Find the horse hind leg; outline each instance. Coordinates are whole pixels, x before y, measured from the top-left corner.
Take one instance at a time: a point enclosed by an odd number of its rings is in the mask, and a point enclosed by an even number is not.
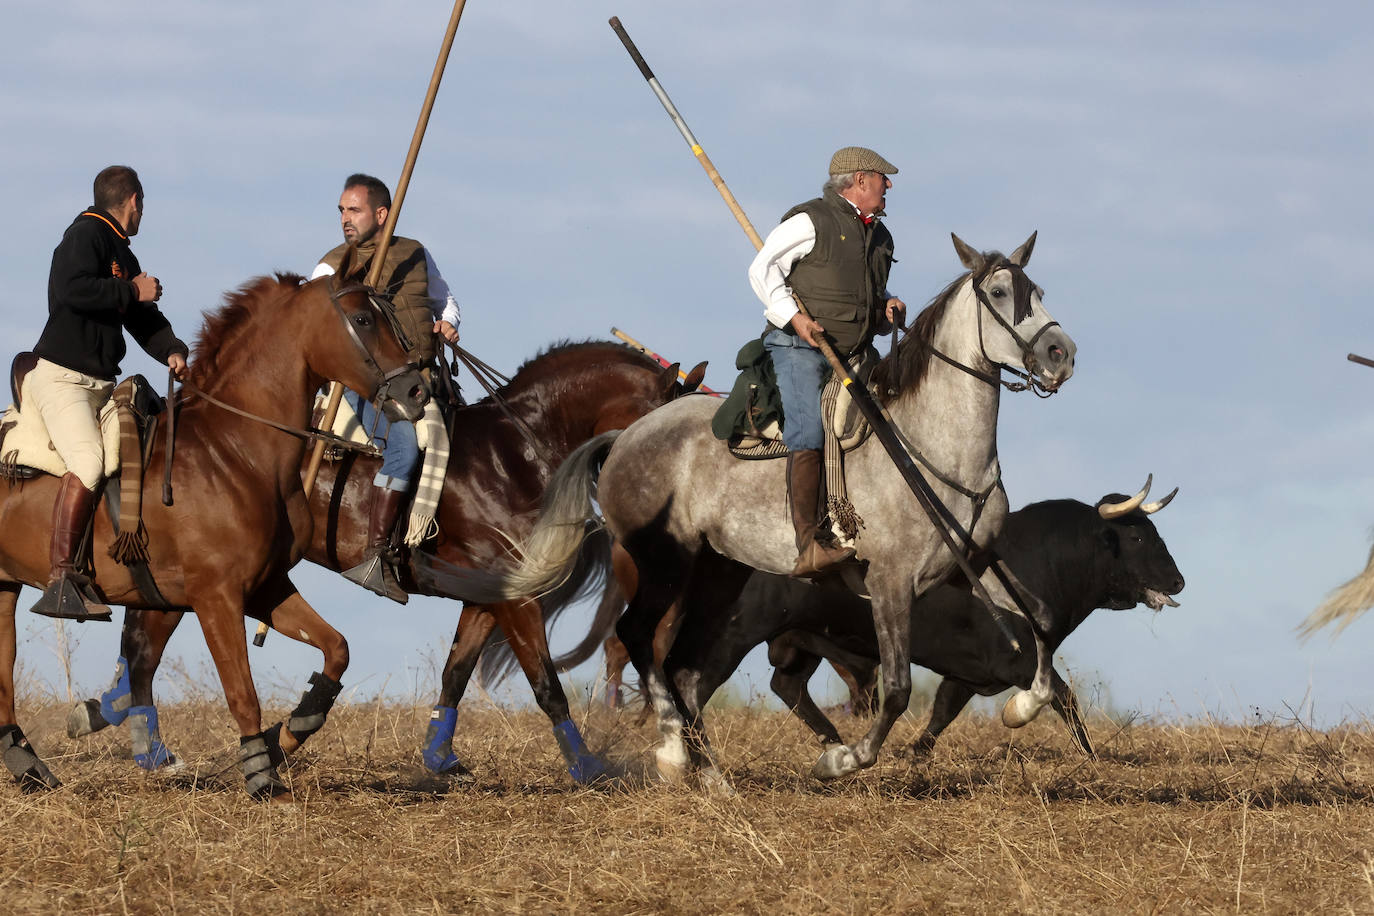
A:
[[[0,582],[0,759],[23,790],[28,791],[56,788],[62,785],[33,749],[16,720],[14,701],[14,670],[17,652],[15,612],[21,585],[16,582]]]

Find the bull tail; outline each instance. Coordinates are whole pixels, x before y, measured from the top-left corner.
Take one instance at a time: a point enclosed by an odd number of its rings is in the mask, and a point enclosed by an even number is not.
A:
[[[1371,553],[1366,566],[1362,572],[1332,592],[1321,605],[1308,616],[1298,629],[1300,640],[1307,640],[1318,630],[1330,624],[1337,624],[1332,637],[1339,633],[1374,604],[1374,548]]]
[[[540,597],[550,594],[571,580],[578,571],[584,541],[603,527],[593,503],[601,466],[621,431],[613,430],[589,440],[569,454],[550,479],[538,518],[527,540],[512,549],[517,562],[509,569],[491,571],[461,568],[447,564],[434,570],[436,580],[444,593],[473,604],[490,604],[528,596]]]

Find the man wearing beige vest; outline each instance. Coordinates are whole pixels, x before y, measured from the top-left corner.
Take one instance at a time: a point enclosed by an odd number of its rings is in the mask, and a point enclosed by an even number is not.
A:
[[[893,257],[893,237],[880,220],[896,167],[870,149],[848,146],[833,154],[822,196],[792,208],[769,235],[749,268],[750,283],[763,304],[769,328],[763,339],[775,369],[783,410],[783,440],[788,449],[788,496],[798,551],[793,577],[814,577],[854,557],[854,552],[815,539],[826,511],[822,472],[823,433],[820,397],[830,367],[817,347],[822,331],[829,336],[841,360],[867,348],[875,334],[888,332],[907,306],[886,288]],[[812,317],[801,314],[793,300],[795,293]]]
[[[390,422],[354,391],[346,391],[345,398],[383,453],[383,464],[375,479],[369,515],[368,544],[363,563],[343,573],[346,577],[404,605],[409,598],[396,579],[391,536],[420,457],[414,424],[406,421]],[[455,345],[458,341],[459,308],[426,247],[412,239],[394,236],[388,251],[377,290],[391,300],[403,331],[411,357],[427,363],[436,353],[436,335]],[[362,264],[370,269],[379,231],[385,222],[392,202],[389,190],[381,180],[361,173],[347,177],[338,207],[345,242],[325,254],[310,279],[335,273],[349,244],[355,244]],[[381,579],[367,574],[380,558]]]
[[[179,379],[185,373],[187,350],[155,303],[163,295],[160,281],[142,270],[130,247],[130,238],[139,232],[145,197],[137,172],[126,166],[109,166],[97,175],[93,184],[93,205],[79,213],[52,254],[48,291],[48,319],[33,352],[39,358],[27,377],[25,411],[36,410],[42,419],[53,447],[67,469],[59,485],[53,517],[48,588],[32,610],[43,615],[81,620],[110,618],[110,608],[93,600],[89,579],[75,566],[75,559],[95,508],[95,490],[104,474],[105,460],[98,414],[111,396],[126,347],[123,334],[126,329],[146,352],[169,367]]]

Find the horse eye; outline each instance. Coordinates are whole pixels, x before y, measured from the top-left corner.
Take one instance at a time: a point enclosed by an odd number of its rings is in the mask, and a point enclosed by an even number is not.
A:
[[[364,313],[358,313],[353,316],[354,323],[361,327],[370,327],[373,322],[371,315]]]
[[[1006,295],[1005,290],[999,287],[992,290],[992,295],[997,298],[1001,298]]]

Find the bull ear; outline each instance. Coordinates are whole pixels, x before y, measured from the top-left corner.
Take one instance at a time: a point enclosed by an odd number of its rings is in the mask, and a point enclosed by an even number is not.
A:
[[[365,266],[357,253],[356,244],[350,243],[343,254],[339,270],[336,272],[342,281],[349,281],[360,279]]]
[[[985,260],[981,254],[966,243],[955,234],[951,233],[953,244],[962,264],[971,272],[975,274],[979,273],[984,266]]]
[[[665,398],[669,398],[673,396],[674,388],[678,381],[678,376],[680,368],[680,364],[676,362],[663,369],[659,380],[661,397]]]
[[[682,393],[687,393],[695,391],[699,388],[704,379],[704,374],[708,364],[706,360],[696,366],[688,373],[682,383]]]
[[[1038,230],[1032,232],[1031,236],[1009,256],[1009,261],[1023,268],[1029,261],[1038,234]]]

